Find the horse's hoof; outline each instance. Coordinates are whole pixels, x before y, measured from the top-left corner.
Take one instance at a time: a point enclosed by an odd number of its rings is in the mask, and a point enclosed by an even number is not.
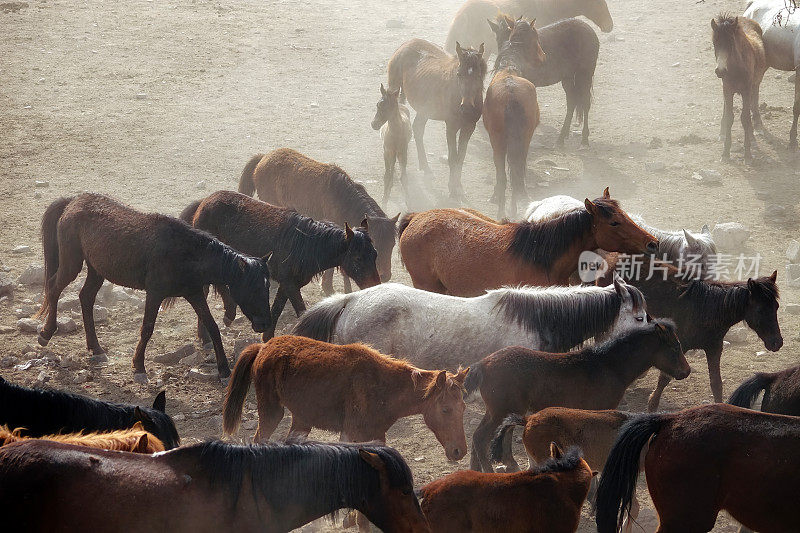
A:
[[[37,341],[40,346],[44,347],[48,345],[50,340],[49,338],[45,338],[42,334],[43,333],[39,333],[37,337]]]
[[[94,354],[90,356],[89,360],[90,364],[100,364],[107,363],[109,359],[105,353],[101,353],[99,354]]]
[[[223,317],[223,324],[227,327],[228,327],[233,323],[233,319],[229,319],[228,317],[224,316]]]
[[[149,381],[146,372],[136,372],[138,373],[134,373],[134,377],[133,378],[134,382],[138,383],[139,384],[146,385]]]

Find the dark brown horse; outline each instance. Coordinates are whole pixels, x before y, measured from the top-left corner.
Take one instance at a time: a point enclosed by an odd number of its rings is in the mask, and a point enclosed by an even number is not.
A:
[[[400,254],[415,287],[429,291],[460,296],[479,296],[487,290],[509,285],[567,285],[583,251],[597,248],[621,250],[629,250],[633,253],[652,252],[657,248],[657,240],[634,223],[610,195],[607,187],[602,197],[592,201],[585,199],[586,210],[575,211],[544,221],[497,224],[463,210],[439,209],[405,215],[400,225]]]
[[[597,497],[597,524],[599,533],[616,533],[630,505],[643,458],[648,489],[659,518],[658,533],[697,533],[711,531],[720,511],[725,511],[745,527],[759,532],[782,532],[797,531],[797,495],[795,484],[800,475],[800,418],[758,412],[723,404],[694,407],[675,413],[641,415],[625,425],[610,453],[601,477]]]
[[[416,113],[413,123],[413,132],[418,154],[419,166],[427,175],[431,175],[423,140],[426,122],[430,119],[445,121],[448,150],[448,163],[450,171],[448,186],[451,198],[462,199],[464,195],[461,179],[462,168],[469,140],[482,113],[483,97],[483,84],[487,69],[486,61],[483,56],[484,43],[477,49],[468,48],[464,49],[456,42],[456,55],[452,56],[433,43],[420,39],[412,39],[399,47],[388,62],[388,90],[401,89],[401,96],[406,98]]]
[[[541,63],[545,58],[538,41],[538,35],[533,22],[520,21],[514,27],[509,40],[502,46],[495,64],[495,73],[487,90],[483,113],[483,120],[492,146],[496,175],[496,183],[492,201],[498,204],[498,218],[506,217],[506,160],[510,169],[512,190],[511,203],[511,217],[516,215],[518,201],[529,201],[525,183],[528,151],[531,139],[540,119],[536,88],[532,83],[523,77],[527,62]]]
[[[194,202],[181,213],[180,218],[198,229],[206,231],[241,253],[256,257],[270,256],[268,261],[270,276],[280,284],[271,309],[272,325],[262,334],[265,341],[273,336],[277,323],[288,298],[298,317],[306,308],[300,289],[328,268],[338,267],[362,289],[381,283],[375,262],[377,256],[368,231],[368,221],[364,219],[361,226],[352,230],[346,222],[344,229],[331,223],[315,221],[299,214],[293,209],[271,205],[233,191],[219,191],[200,201]],[[225,324],[229,325],[235,317],[236,303],[223,285],[217,288],[225,303]],[[206,338],[202,323],[198,321],[198,332],[202,341]]]
[[[412,135],[412,129],[409,110],[406,106],[399,102],[400,89],[387,91],[381,83],[381,97],[376,106],[376,113],[371,125],[374,130],[380,130],[383,141],[383,147],[385,168],[384,181],[384,190],[382,204],[385,209],[391,191],[395,170],[395,165],[399,163],[400,167],[400,179],[404,200],[408,202],[407,163],[407,157],[408,145]]]
[[[223,427],[226,433],[233,433],[238,429],[243,405],[251,380],[255,386],[259,417],[259,423],[255,438],[256,442],[264,442],[271,436],[283,417],[285,407],[292,413],[291,437],[306,437],[313,427],[338,432],[343,441],[360,442],[376,440],[385,441],[385,433],[401,417],[420,414],[444,448],[448,459],[454,461],[462,458],[467,450],[463,424],[464,401],[462,395],[464,381],[469,368],[454,374],[436,370],[422,370],[402,361],[391,358],[361,344],[336,345],[301,337],[288,335],[275,338],[263,345],[251,345],[241,353],[227,390],[223,412]]]
[[[572,448],[564,455],[556,443],[550,443],[550,460],[532,469],[512,474],[457,471],[424,486],[421,490],[421,507],[433,533],[492,532],[570,533],[576,532],[579,523],[582,505],[587,495],[592,478],[596,474],[582,458],[579,448]]]
[[[141,422],[136,422],[131,428],[106,432],[76,433],[46,435],[39,437],[31,437],[23,435],[25,428],[17,428],[12,431],[6,426],[0,426],[0,447],[16,442],[38,439],[99,449],[148,454],[165,451],[164,444],[156,437],[144,429]]]
[[[468,395],[479,389],[486,406],[486,413],[474,433],[471,466],[475,470],[492,472],[488,454],[489,442],[507,415],[514,413],[521,414],[538,411],[546,407],[557,406],[585,409],[613,409],[617,407],[629,385],[650,368],[655,367],[679,380],[689,376],[690,368],[685,358],[673,322],[659,319],[624,328],[606,341],[577,351],[560,354],[535,351],[520,347],[510,347],[491,354],[473,366],[464,384]],[[520,469],[511,453],[511,436],[513,425],[506,425],[502,456],[508,472]]]
[[[759,393],[763,390],[764,394],[761,404],[761,411],[766,412],[796,416],[800,416],[800,366],[795,366],[782,371],[770,373],[762,372],[757,373],[751,378],[742,383],[734,392],[728,401],[729,404],[747,408],[751,407]]]
[[[118,531],[145,533],[168,531],[176,533],[212,533],[223,531],[270,533],[287,532],[342,508],[356,508],[387,533],[426,533],[429,529],[413,491],[413,478],[410,470],[398,451],[384,446],[304,443],[257,446],[238,446],[211,441],[153,455],[103,451],[59,443],[36,440],[0,447],[0,507],[4,530],[34,532],[67,531],[73,532]]]
[[[591,105],[593,79],[599,52],[599,40],[594,30],[589,25],[577,18],[571,18],[541,27],[538,31],[539,43],[544,53],[544,62],[537,61],[537,56],[523,53],[518,55],[517,62],[520,66],[520,74],[537,87],[549,86],[561,82],[566,96],[567,112],[556,145],[562,147],[568,135],[574,112],[578,111],[578,118],[583,124],[581,145],[587,146],[589,133],[588,116]],[[517,22],[507,15],[498,14],[496,22],[488,21],[496,37],[499,51],[504,46]],[[502,54],[498,54],[497,65]]]
[[[274,205],[289,207],[318,221],[332,221],[341,225],[347,223],[352,227],[357,227],[365,218],[378,255],[377,265],[382,281],[388,281],[391,277],[391,259],[396,237],[396,224],[400,213],[390,219],[361,184],[350,178],[345,171],[333,164],[321,163],[288,148],[253,156],[243,170],[239,184],[239,192],[251,196],[257,191],[260,199]],[[322,286],[326,294],[333,294],[333,269],[324,273]],[[351,291],[349,279],[344,276],[346,293]]]
[[[716,60],[715,74],[722,79],[724,106],[721,127],[721,133],[724,137],[723,159],[730,159],[731,130],[734,119],[733,96],[737,93],[742,96],[742,105],[741,120],[744,131],[745,162],[752,161],[751,144],[754,139],[753,128],[753,117],[760,126],[761,120],[757,103],[760,84],[768,67],[762,37],[762,30],[758,23],[745,17],[728,16],[722,14],[711,20],[712,38]]]
[[[45,211],[42,222],[42,236],[45,264],[44,301],[38,315],[47,315],[47,320],[39,334],[39,344],[46,346],[56,330],[57,303],[62,292],[79,274],[85,261],[87,266],[87,278],[79,294],[88,349],[97,357],[106,358],[96,336],[93,311],[96,296],[105,279],[115,284],[146,291],[144,316],[140,339],[133,357],[134,380],[141,383],[147,381],[144,359],[145,348],[152,335],[159,308],[167,298],[183,297],[190,303],[212,338],[220,378],[226,378],[230,372],[219,331],[206,302],[204,287],[209,284],[227,285],[233,298],[258,332],[266,331],[271,325],[269,309],[269,273],[266,261],[252,258],[239,253],[205,233],[192,228],[179,219],[157,214],[144,214],[103,195],[85,193],[74,197],[55,200]]]

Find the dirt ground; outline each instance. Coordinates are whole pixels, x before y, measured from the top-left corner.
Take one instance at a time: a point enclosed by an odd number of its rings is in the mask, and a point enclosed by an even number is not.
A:
[[[318,0],[312,4],[292,1],[86,2],[34,0],[0,3],[0,261],[13,280],[30,264],[42,263],[39,224],[44,208],[55,198],[84,191],[106,192],[140,209],[176,214],[189,202],[218,189],[235,189],[240,170],[251,155],[286,145],[320,160],[338,163],[378,197],[383,171],[380,137],[369,126],[390,55],[404,40],[418,36],[441,44],[460,0],[375,2]],[[594,89],[589,150],[578,150],[579,138],[573,134],[564,152],[552,149],[566,104],[560,86],[539,88],[542,118],[529,159],[529,191],[534,198],[562,193],[593,198],[607,185],[629,211],[643,213],[651,224],[670,230],[736,220],[752,229],[748,252],[762,254],[761,273],[778,269],[783,303],[797,303],[800,293],[785,283],[785,251],[798,226],[798,166],[785,147],[791,120],[792,88],[785,73],[769,70],[761,87],[767,133],[759,136],[755,164],[743,165],[741,126],[735,121],[732,163],[720,163],[721,144],[717,139],[722,105],[721,82],[715,77],[709,19],[720,11],[742,12],[743,3],[724,0],[654,2],[608,0],[615,25],[612,34],[600,34],[601,48]],[[186,376],[189,365],[163,366],[151,359],[194,341],[194,316],[185,302],[161,314],[146,358],[152,381],[146,386],[133,383],[129,362],[138,336],[142,312],[131,302],[111,306],[109,323],[98,326],[99,338],[110,354],[110,364],[92,368],[87,361],[83,331],[56,336],[47,349],[39,348],[34,335],[17,331],[16,320],[31,313],[41,287],[18,286],[13,299],[0,302],[2,376],[25,385],[44,384],[110,400],[148,404],[162,387],[167,390],[168,407],[186,444],[219,435],[223,387]],[[725,348],[722,371],[726,395],[756,370],[778,370],[797,363],[798,319],[782,308],[779,315],[786,344],[778,354],[767,353],[754,333]],[[452,465],[419,416],[399,421],[389,433],[389,443],[404,453],[420,485],[468,464],[468,457]],[[467,152],[463,178],[470,206],[494,216],[496,208],[488,203],[494,174],[487,136],[480,125]],[[685,382],[673,382],[665,392],[662,409],[673,410],[711,401],[704,356],[691,355],[693,373]],[[410,208],[418,209],[437,204],[446,192],[444,125],[429,121],[426,138],[436,179]],[[630,388],[621,408],[642,411],[657,377],[652,371]],[[254,334],[241,322],[223,331],[227,347]],[[469,438],[482,414],[481,401],[471,400],[464,422]],[[649,502],[640,519],[644,531],[654,531],[657,522]],[[251,437],[256,415],[248,401],[242,438]],[[692,174],[704,169],[718,170],[721,182],[697,181]],[[321,299],[320,287],[313,283],[302,291],[309,304]],[[714,531],[736,531],[729,517],[721,515]],[[411,281],[395,257],[394,280]],[[396,190],[388,214],[405,211]],[[295,320],[288,307],[278,329],[285,331]],[[326,530],[335,527],[320,520],[306,530]],[[595,530],[586,513],[580,531]],[[14,365],[45,358],[23,371]],[[29,253],[11,253],[17,245],[31,246]],[[74,296],[80,285],[76,281],[64,297]],[[314,432],[311,437],[330,440],[335,436]],[[421,178],[412,157],[411,177]]]

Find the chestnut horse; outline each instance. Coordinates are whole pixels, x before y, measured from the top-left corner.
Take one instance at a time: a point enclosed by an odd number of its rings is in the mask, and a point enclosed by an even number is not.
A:
[[[764,394],[761,404],[761,411],[766,412],[796,416],[800,416],[800,366],[795,366],[782,371],[770,373],[759,372],[741,384],[734,392],[728,401],[729,404],[747,408],[751,407],[759,393],[763,390]]]
[[[341,440],[354,442],[385,441],[385,433],[401,417],[420,414],[444,448],[447,458],[453,461],[461,459],[467,452],[463,423],[464,401],[462,395],[464,381],[469,369],[464,369],[455,375],[444,371],[422,370],[402,361],[391,358],[361,344],[335,345],[302,337],[286,335],[274,338],[265,344],[248,346],[240,355],[226,393],[223,411],[223,428],[228,435],[237,431],[246,394],[252,380],[256,390],[259,419],[255,442],[264,442],[271,436],[283,417],[285,407],[292,413],[292,423],[289,436],[305,438],[313,427],[339,432]]]
[[[492,469],[488,454],[490,440],[507,415],[538,411],[546,407],[559,406],[586,409],[613,409],[617,407],[629,385],[650,368],[655,367],[679,380],[689,376],[690,369],[677,336],[675,324],[670,321],[659,319],[623,328],[607,341],[580,350],[563,354],[555,354],[535,351],[520,347],[510,347],[491,354],[475,365],[465,381],[465,388],[468,395],[479,389],[487,410],[473,436],[471,468],[491,473]],[[511,453],[511,434],[514,426],[506,426],[506,433],[502,441],[502,458],[508,472],[520,469]]]
[[[487,53],[497,52],[492,33],[486,24],[486,20],[494,19],[498,12],[513,14],[514,16],[537,20],[541,27],[572,17],[584,16],[596,24],[605,34],[613,30],[613,22],[605,0],[466,0],[456,14],[450,26],[444,50],[450,51],[455,50],[456,40],[471,47],[483,42],[487,43]]]
[[[92,448],[117,451],[124,451],[148,454],[165,451],[164,444],[156,437],[144,429],[141,422],[136,422],[130,429],[118,430],[107,432],[75,433],[46,435],[39,437],[28,437],[22,435],[24,428],[17,428],[12,431],[6,426],[0,424],[0,447],[16,442],[37,439],[64,443]]]
[[[545,57],[540,46],[537,32],[533,22],[518,21],[514,27],[508,40],[503,44],[495,64],[495,73],[487,90],[483,111],[483,121],[491,143],[496,173],[496,183],[491,202],[498,203],[498,218],[506,217],[506,190],[507,186],[506,165],[507,160],[511,176],[511,217],[515,216],[518,200],[529,200],[525,184],[528,151],[533,134],[539,123],[540,115],[535,85],[523,77],[529,64],[541,64]]]
[[[384,177],[384,189],[382,204],[385,209],[392,187],[396,163],[400,164],[400,180],[404,201],[408,203],[407,162],[408,145],[412,135],[412,129],[409,111],[407,107],[399,102],[400,89],[387,91],[381,83],[381,97],[376,106],[376,113],[371,123],[371,127],[375,130],[380,130],[383,142],[385,170]]]
[[[742,96],[742,105],[741,120],[744,131],[744,156],[747,163],[752,162],[751,144],[754,139],[753,128],[753,117],[757,117],[757,124],[761,122],[757,101],[759,88],[765,72],[768,67],[762,37],[762,30],[758,23],[748,18],[731,16],[721,14],[711,20],[712,38],[716,60],[715,74],[722,79],[724,106],[721,127],[721,134],[724,138],[723,159],[730,159],[731,130],[734,119],[733,96],[737,93]]]
[[[642,459],[649,492],[659,518],[658,533],[695,533],[711,531],[720,511],[725,511],[746,528],[762,532],[780,532],[797,531],[797,495],[795,484],[800,475],[800,418],[759,412],[723,404],[714,404],[666,414],[646,414],[633,419],[623,427],[606,463],[597,493],[597,524],[599,533],[615,533],[630,506]]]
[[[93,311],[97,293],[106,278],[114,284],[146,291],[144,317],[139,340],[133,358],[134,380],[140,383],[147,383],[144,359],[145,348],[152,335],[160,305],[169,298],[183,297],[190,303],[212,338],[219,376],[225,379],[230,373],[219,330],[207,305],[204,288],[208,284],[227,285],[233,298],[258,332],[266,331],[271,325],[269,309],[269,273],[266,261],[240,254],[204,232],[196,230],[180,220],[160,214],[143,214],[104,195],[84,193],[74,197],[58,199],[51,203],[43,215],[41,232],[45,263],[44,301],[38,315],[48,315],[38,337],[39,344],[46,346],[56,331],[57,304],[62,291],[80,274],[84,261],[87,266],[87,276],[79,295],[88,348],[98,360],[108,360],[97,339]]]
[[[240,178],[238,191],[251,197],[257,190],[260,200],[275,205],[289,207],[318,221],[331,221],[342,225],[346,223],[353,227],[358,227],[365,218],[378,255],[377,266],[382,282],[391,279],[391,259],[396,237],[396,224],[400,214],[389,218],[361,184],[353,180],[346,172],[336,165],[318,162],[292,149],[282,148],[266,154],[259,154],[252,157],[245,167]],[[325,294],[333,294],[333,269],[329,269],[323,276],[322,285]],[[345,292],[351,292],[349,277],[344,276]]]
[[[422,510],[433,533],[489,532],[494,531],[501,532],[573,533],[577,530],[582,506],[595,473],[583,459],[579,448],[572,447],[564,455],[557,443],[550,443],[550,460],[530,470],[511,474],[458,471],[425,485],[420,491]]]
[[[445,121],[448,150],[448,163],[450,171],[448,186],[451,199],[463,199],[464,193],[460,178],[468,142],[482,113],[484,80],[487,69],[483,43],[476,49],[461,47],[457,42],[455,48],[456,56],[452,56],[433,43],[420,39],[412,39],[399,47],[388,62],[388,90],[398,90],[416,112],[412,127],[418,155],[420,169],[430,177],[431,173],[423,141],[426,122],[430,119]]]
[[[357,508],[386,533],[427,533],[429,529],[413,491],[412,473],[400,454],[392,448],[370,444],[355,445],[306,443],[240,446],[211,441],[153,455],[105,451],[47,441],[33,440],[0,447],[0,511],[5,531],[101,531],[199,533],[234,531],[245,533],[285,533],[340,509]]]
[[[206,198],[189,205],[179,217],[198,229],[206,231],[241,253],[257,257],[269,256],[268,264],[271,277],[280,283],[271,310],[271,326],[262,334],[263,341],[271,338],[287,300],[291,302],[297,317],[307,308],[299,290],[326,269],[338,267],[362,289],[380,284],[376,263],[377,255],[368,231],[368,221],[364,219],[361,226],[352,230],[346,222],[344,228],[325,222],[318,222],[299,214],[293,209],[271,205],[233,191],[217,191]],[[224,324],[229,325],[236,316],[236,303],[223,285],[216,290],[222,295],[225,306]],[[203,341],[206,337],[202,323],[198,321],[198,333]]]
[[[578,264],[578,258],[583,251],[599,248],[637,253],[652,253],[658,248],[657,240],[635,224],[610,195],[606,187],[603,197],[592,201],[585,199],[586,210],[571,212],[550,220],[535,223],[523,222],[492,223],[460,210],[439,209],[405,215],[399,227],[401,257],[410,275],[414,286],[428,291],[461,296],[478,296],[486,290],[508,285],[566,285]]]

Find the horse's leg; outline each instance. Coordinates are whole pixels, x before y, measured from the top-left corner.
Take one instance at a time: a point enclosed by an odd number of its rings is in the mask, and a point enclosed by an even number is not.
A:
[[[578,93],[577,98],[580,100],[581,104],[580,112],[578,114],[580,118],[582,114],[583,122],[581,146],[588,146],[589,130],[588,122],[589,115],[589,111],[591,107],[591,92],[593,72],[585,80],[582,76],[575,84],[580,86],[577,90]]]
[[[457,154],[457,158],[455,166],[451,166],[450,191],[452,196],[455,194],[457,198],[464,199],[464,192],[461,179],[463,166],[469,141],[475,129],[475,123],[462,125],[458,134]]]
[[[93,310],[96,297],[105,279],[87,262],[87,275],[83,286],[79,293],[79,297],[86,338],[87,349],[92,352],[93,356],[101,356],[105,354],[105,350],[102,349],[97,338]]]
[[[384,157],[385,168],[384,179],[384,189],[382,203],[383,208],[385,209],[391,192],[396,156],[395,150],[384,150]]]
[[[146,346],[152,336],[159,308],[163,300],[161,295],[156,296],[153,291],[147,291],[145,301],[144,315],[140,333],[140,338],[134,353],[133,360],[134,380],[138,383],[147,383],[147,378],[144,361],[144,357]]]
[[[277,394],[273,389],[263,390],[263,388],[256,384],[256,395],[258,418],[258,424],[254,439],[254,443],[262,443],[267,442],[276,429],[283,418],[284,414],[284,409]]]
[[[497,428],[502,422],[503,416],[495,416],[488,409],[473,435],[473,443],[470,468],[480,472],[493,472],[491,461],[488,455],[490,441],[494,435]]]
[[[306,311],[306,306],[301,294],[300,285],[292,283],[286,287],[287,294],[297,317],[298,317]]]
[[[722,391],[723,393],[723,387],[721,378],[720,363],[723,346],[721,343],[719,345],[705,350],[709,375],[710,384],[715,403],[721,403],[723,400]]]
[[[400,168],[400,181],[405,202],[408,207],[409,199],[408,187],[407,168],[407,144],[398,149],[397,158]]]
[[[236,317],[237,304],[231,295],[228,286],[224,285],[218,285],[214,288],[223,301],[224,310],[223,323],[226,327],[230,326]]]
[[[507,186],[506,163],[506,154],[505,145],[501,148],[495,149],[493,154],[496,173],[496,182],[493,195],[488,201],[498,204],[498,220],[505,218],[505,194]]]
[[[334,293],[333,282],[334,269],[332,268],[325,271],[322,276],[321,285],[322,290],[325,296],[329,296]]]
[[[658,408],[663,392],[668,383],[671,381],[671,377],[665,373],[661,372],[659,376],[658,382],[656,387],[649,397],[648,404],[648,412],[655,412]]]
[[[342,274],[344,289],[344,293],[351,293],[352,291],[352,287],[351,282],[349,277],[343,273]]]
[[[68,242],[59,242],[59,262],[57,271],[52,278],[52,282],[46,285],[46,300],[49,304],[48,315],[44,325],[38,335],[38,343],[43,346],[47,345],[57,329],[57,311],[58,301],[62,292],[80,273],[83,262],[83,257],[79,245]]]
[[[202,291],[196,292],[185,297],[197,314],[203,324],[209,333],[213,344],[218,369],[219,377],[222,379],[229,377],[231,373],[222,342],[219,328],[214,320]]]
[[[795,68],[795,88],[794,95],[793,116],[793,120],[790,132],[789,150],[796,150],[798,145],[797,140],[798,117],[800,116],[800,66]]]
[[[432,178],[432,172],[429,166],[423,140],[425,126],[428,119],[426,116],[416,113],[413,123],[412,128],[419,161],[419,169],[423,171],[427,177]]]
[[[298,440],[306,440],[312,428],[312,426],[301,421],[293,414],[292,417],[292,423],[288,434],[287,435],[287,440],[291,439]]]
[[[197,333],[198,339],[203,346],[211,342],[208,332],[203,325],[199,317],[197,319]],[[205,298],[207,299],[209,292],[209,286],[206,284],[203,288],[204,299]]]
[[[752,97],[750,91],[742,91],[742,109],[740,118],[744,133],[744,155],[745,163],[752,163],[752,153],[751,148],[754,137],[751,113]]]
[[[763,123],[759,108],[760,92],[760,85],[763,78],[763,74],[755,80],[752,87],[751,108],[754,129],[759,130],[763,130]]]
[[[452,121],[446,121],[446,137],[448,149],[448,156],[449,176],[448,187],[450,198],[454,199],[458,199],[457,191],[454,187],[454,176],[457,168],[458,152],[457,138],[458,134],[458,128]]]
[[[573,117],[576,105],[576,90],[574,80],[570,79],[562,80],[562,86],[565,92],[567,109],[565,118],[558,138],[556,142],[556,148],[563,148],[566,139],[569,134],[570,125]]]
[[[505,472],[517,472],[521,470],[513,455],[512,447],[513,441],[513,428],[506,432],[503,440],[502,457],[502,461],[506,468]]]
[[[266,342],[274,336],[277,323],[288,299],[288,295],[283,283],[281,283],[278,288],[271,310],[271,324],[269,328],[262,333],[262,342]]]
[[[730,159],[731,135],[731,129],[734,121],[733,102],[733,91],[723,83],[724,107],[722,121],[722,133],[724,140],[724,144],[722,158],[726,160]]]
[[[517,151],[514,150],[509,158],[509,164],[511,176],[511,184],[512,192],[511,199],[510,216],[515,218],[517,210],[517,205],[520,200],[525,201],[529,198],[525,184],[525,180],[527,159],[527,150],[523,149],[523,153],[513,153]]]

